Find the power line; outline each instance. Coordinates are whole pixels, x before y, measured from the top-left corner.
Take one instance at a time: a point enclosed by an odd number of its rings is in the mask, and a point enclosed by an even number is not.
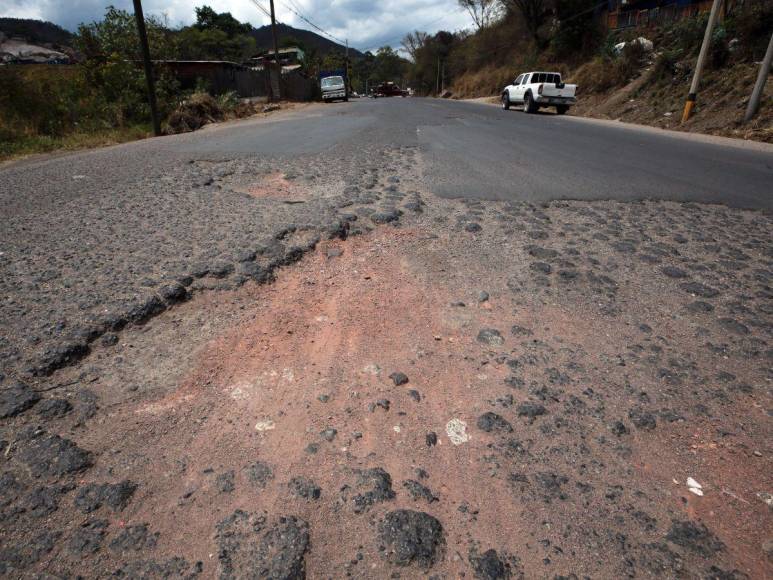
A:
[[[291,6],[289,6],[286,2],[282,1],[282,4],[289,10],[299,18],[318,31],[327,36],[335,40],[339,43],[345,44],[347,42],[339,38],[332,34],[328,32],[324,29],[313,22],[308,18],[302,14],[297,10]]]
[[[254,5],[261,11],[270,19],[271,15],[269,11],[265,8],[256,0],[251,0]]]
[[[426,29],[434,24],[446,19],[453,14],[457,12],[461,12],[465,10],[463,7],[457,7],[440,17],[419,26],[413,27],[413,30],[421,31],[422,29]],[[392,42],[400,41],[404,38],[406,33],[405,33],[398,37],[391,38],[381,42],[382,46],[387,45],[391,45]]]

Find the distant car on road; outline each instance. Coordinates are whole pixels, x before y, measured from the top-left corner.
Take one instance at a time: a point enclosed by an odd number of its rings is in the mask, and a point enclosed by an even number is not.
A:
[[[397,85],[392,82],[384,82],[379,85],[376,90],[376,97],[384,97],[399,96],[403,97],[407,96],[407,92],[403,90]]]
[[[331,102],[335,100],[339,100],[348,101],[348,95],[345,82],[343,77],[338,75],[321,78],[320,86],[323,102]]]
[[[560,73],[552,72],[532,72],[522,74],[515,79],[512,84],[505,87],[502,93],[502,106],[506,111],[514,104],[522,105],[525,112],[530,113],[536,113],[541,107],[555,106],[556,112],[560,115],[565,114],[576,101],[576,85],[563,83]]]

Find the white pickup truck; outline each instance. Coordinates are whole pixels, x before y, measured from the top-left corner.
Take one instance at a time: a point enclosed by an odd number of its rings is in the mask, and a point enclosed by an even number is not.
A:
[[[502,91],[502,108],[508,110],[512,104],[522,105],[525,112],[530,113],[536,113],[541,107],[554,106],[559,115],[566,113],[572,104],[576,103],[575,95],[577,86],[572,84],[566,84],[562,82],[560,73],[550,72],[530,72],[519,76]]]

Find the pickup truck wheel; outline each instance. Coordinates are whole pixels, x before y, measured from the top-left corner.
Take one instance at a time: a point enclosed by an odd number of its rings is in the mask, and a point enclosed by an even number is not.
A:
[[[510,104],[509,93],[505,92],[502,96],[502,106],[503,110],[509,110],[510,108]]]
[[[563,115],[569,110],[569,106],[565,105],[557,105],[556,107],[556,111],[558,115]]]
[[[531,93],[527,93],[524,98],[524,102],[523,109],[525,113],[531,114],[536,112],[538,108],[534,102]]]

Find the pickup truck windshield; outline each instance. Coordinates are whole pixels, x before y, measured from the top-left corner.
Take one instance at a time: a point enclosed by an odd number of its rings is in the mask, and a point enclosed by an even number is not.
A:
[[[327,77],[321,80],[321,86],[324,88],[335,86],[339,86],[344,84],[342,76],[334,76],[332,77]]]

